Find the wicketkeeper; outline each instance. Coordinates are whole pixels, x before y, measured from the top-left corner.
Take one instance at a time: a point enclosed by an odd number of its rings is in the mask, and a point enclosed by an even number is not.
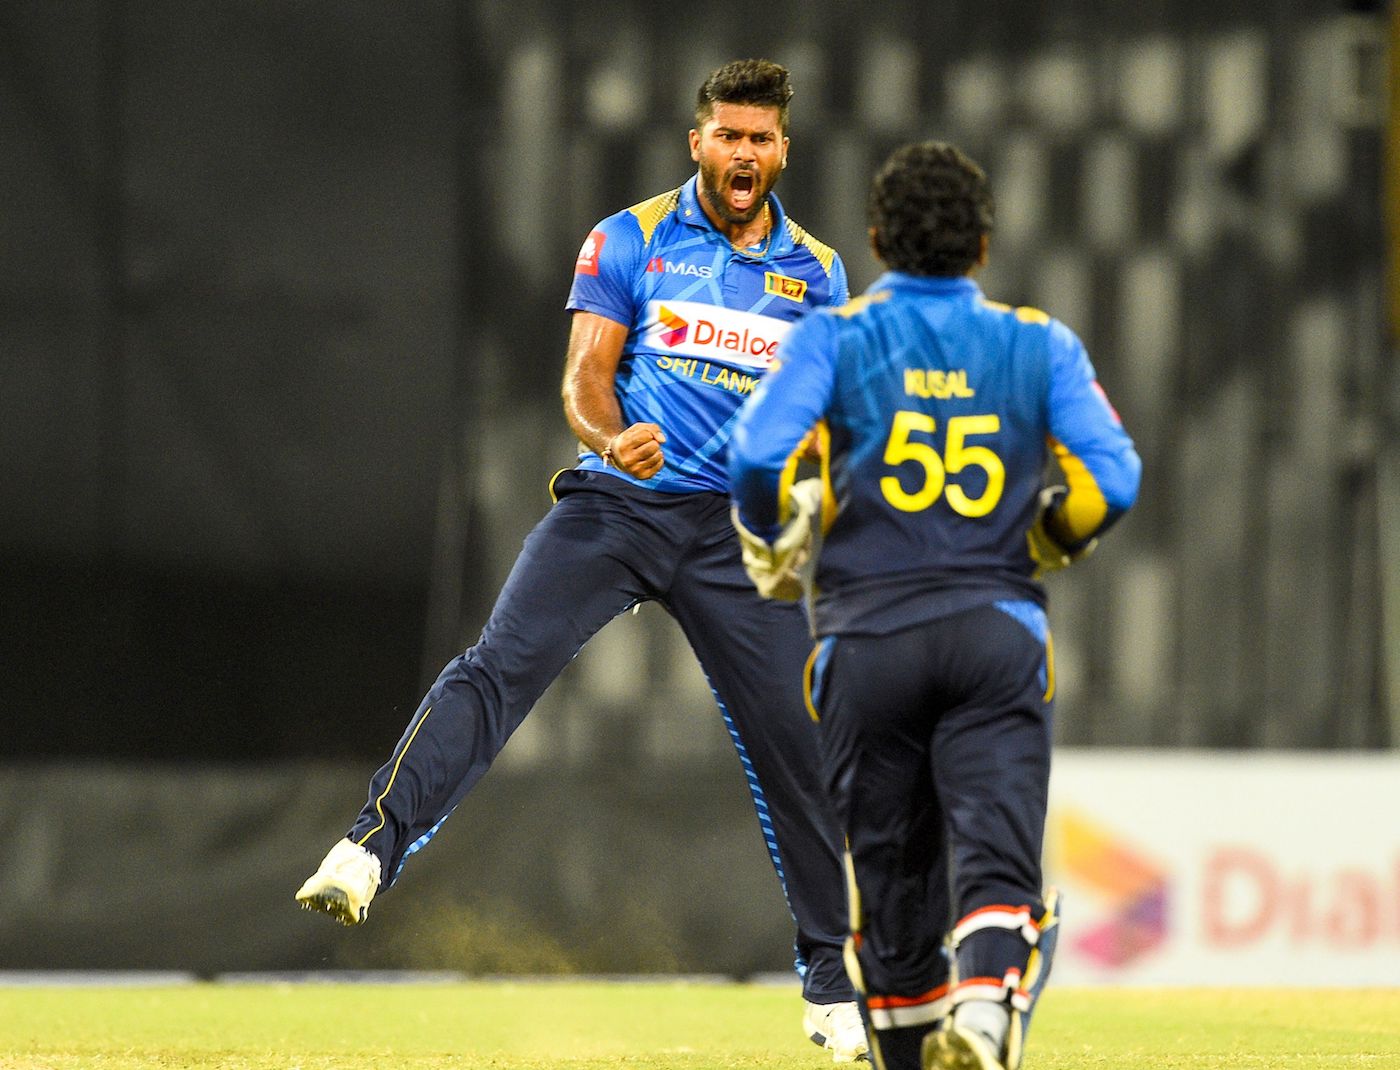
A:
[[[809,668],[809,692],[825,750],[825,780],[847,837],[851,927],[846,960],[869,1023],[873,1060],[882,1067],[1013,1070],[1021,1063],[1028,1021],[1049,970],[1058,931],[1057,897],[1042,891],[1041,850],[1047,800],[1055,676],[1040,570],[1060,568],[1089,553],[1096,540],[1136,500],[1141,463],[1074,332],[1041,311],[990,302],[969,275],[985,262],[994,209],[983,171],[954,147],[933,142],[906,146],[891,156],[873,183],[868,207],[874,253],[889,268],[861,299],[802,321],[784,344],[781,370],[767,377],[741,412],[729,452],[731,481],[747,569],[763,594],[797,598],[816,517],[825,533],[816,566],[813,617],[819,642]],[[790,487],[794,451],[815,424],[827,443],[825,476]],[[1057,486],[1044,478],[1054,460]]]

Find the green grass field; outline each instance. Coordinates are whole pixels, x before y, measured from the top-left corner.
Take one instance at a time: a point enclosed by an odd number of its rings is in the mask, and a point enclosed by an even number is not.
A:
[[[434,985],[198,985],[157,988],[0,988],[0,1068],[127,1070],[188,1067],[227,1070],[419,1070],[466,1067],[508,1070],[631,1068],[814,1070],[831,1065],[825,1054],[801,1037],[796,990],[739,985],[623,984],[549,982]],[[1026,1070],[1265,1068],[1400,1068],[1400,990],[1366,991],[1224,990],[1052,990],[1039,1008]]]

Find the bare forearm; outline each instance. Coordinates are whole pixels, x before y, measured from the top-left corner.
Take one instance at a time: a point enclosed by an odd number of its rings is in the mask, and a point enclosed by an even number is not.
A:
[[[598,454],[604,461],[639,479],[649,479],[659,471],[665,462],[661,448],[666,436],[654,423],[627,424],[615,391],[616,375],[627,330],[624,325],[594,314],[579,312],[574,315],[561,393],[565,414],[571,428],[585,446]]]
[[[605,377],[587,369],[575,368],[563,379],[562,398],[565,416],[573,432],[584,445],[595,452],[602,454],[609,444],[625,427],[620,405],[614,390],[614,378],[611,374]]]
[[[665,461],[661,447],[666,437],[657,424],[637,423],[626,425],[610,377],[606,385],[595,376],[585,374],[566,377],[563,393],[565,413],[572,429],[584,445],[596,452],[605,462],[637,478],[648,479],[657,473]]]

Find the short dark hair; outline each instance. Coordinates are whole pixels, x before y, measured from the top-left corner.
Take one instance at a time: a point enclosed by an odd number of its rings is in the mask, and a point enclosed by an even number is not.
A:
[[[698,129],[712,116],[715,104],[722,103],[776,107],[779,112],[779,126],[785,131],[788,126],[789,102],[793,94],[788,69],[767,59],[734,60],[715,70],[698,90],[695,116]]]
[[[985,174],[980,166],[954,146],[936,140],[903,145],[888,157],[871,184],[868,202],[868,220],[875,233],[876,252],[889,268],[913,274],[932,276],[958,276],[967,274],[981,258],[982,237],[992,231],[995,207]]]

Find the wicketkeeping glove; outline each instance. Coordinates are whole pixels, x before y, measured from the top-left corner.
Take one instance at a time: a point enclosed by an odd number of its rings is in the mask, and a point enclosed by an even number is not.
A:
[[[799,573],[811,556],[813,537],[813,519],[820,511],[822,500],[822,487],[819,479],[815,477],[796,482],[789,490],[790,517],[774,542],[770,543],[747,529],[740,519],[737,507],[731,509],[731,518],[740,538],[744,568],[762,597],[785,601],[799,601],[804,593]]]
[[[1047,527],[1047,518],[1053,514],[1067,493],[1065,486],[1052,486],[1040,490],[1037,518],[1026,535],[1030,554],[1037,566],[1037,573],[1060,570],[1088,556],[1096,548],[1097,540],[1093,539],[1073,550],[1067,548],[1057,540]]]

